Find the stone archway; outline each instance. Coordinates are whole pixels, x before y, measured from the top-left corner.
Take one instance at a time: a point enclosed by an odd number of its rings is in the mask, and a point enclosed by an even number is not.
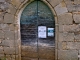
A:
[[[55,59],[57,59],[57,39],[58,39],[58,21],[57,21],[57,16],[56,16],[55,10],[53,8],[48,1],[44,1],[42,0],[42,1],[49,6],[50,9],[51,9],[52,13],[54,14],[54,19],[55,19]],[[20,23],[20,17],[21,17],[21,14],[23,10],[30,2],[27,3],[26,5],[26,3],[27,1],[24,2],[23,4],[21,4],[20,8],[19,8],[19,11],[16,12],[19,13],[19,15],[18,15],[18,23]],[[20,43],[19,43],[19,57],[21,59],[21,50],[20,50],[21,49],[21,36],[20,36],[20,30],[18,30],[18,35],[20,37],[20,40],[19,40]],[[19,24],[19,29],[20,29],[20,24]],[[20,9],[22,9],[21,11]],[[23,6],[24,6],[24,7]],[[22,8],[23,7],[23,8]]]
[[[54,10],[51,6],[47,1],[44,1],[51,9],[54,14],[54,16],[55,16],[55,13]],[[56,39],[57,39],[57,37],[55,38],[56,41],[55,42],[57,41]],[[57,28],[55,28],[55,31]],[[57,34],[54,35],[57,36]],[[58,51],[55,49],[55,51]],[[57,54],[56,52],[55,54]],[[57,19],[54,19],[57,20]],[[21,53],[20,56],[21,56]],[[21,17],[19,16],[19,17]],[[21,13],[20,13],[21,14]],[[54,17],[55,18],[55,17]],[[56,24],[57,25],[57,24]],[[57,46],[56,46],[57,47]]]

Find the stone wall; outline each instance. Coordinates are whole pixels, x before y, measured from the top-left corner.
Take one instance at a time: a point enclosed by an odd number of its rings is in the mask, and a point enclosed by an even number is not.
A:
[[[48,5],[51,5],[52,9],[53,10],[54,10],[55,19],[56,35],[56,49],[55,47],[56,55],[56,60],[80,60],[80,0],[43,0],[43,1],[48,3]],[[21,47],[20,40],[20,34],[19,21],[17,21],[21,18],[19,17],[18,17],[20,12],[24,6],[26,4],[31,0],[0,0],[0,58],[2,59],[6,58],[8,60],[20,60],[21,57],[20,56],[21,51],[20,50],[20,45]]]

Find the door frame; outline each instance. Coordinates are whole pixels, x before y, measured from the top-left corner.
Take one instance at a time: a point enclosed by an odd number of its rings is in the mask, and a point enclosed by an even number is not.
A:
[[[16,19],[15,24],[16,24],[18,28],[16,32],[17,32],[17,36],[18,48],[18,57],[19,59],[17,60],[21,60],[21,37],[20,33],[21,35],[20,28],[20,18],[23,11],[25,7],[33,1],[34,0],[25,0],[19,7],[15,15],[15,21]],[[51,10],[53,15],[54,15],[55,25],[55,60],[59,59],[58,58],[58,38],[59,32],[58,19],[57,14],[54,8],[48,1],[44,0],[42,0],[50,9]],[[16,46],[16,48],[17,48],[17,47]]]

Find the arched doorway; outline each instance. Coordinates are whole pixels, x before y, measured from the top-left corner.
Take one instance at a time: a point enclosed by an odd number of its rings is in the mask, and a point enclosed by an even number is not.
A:
[[[55,60],[55,23],[54,16],[51,11],[49,7],[44,3],[42,1],[36,0],[38,1],[34,1],[27,5],[23,11],[21,15],[20,23],[21,31],[21,56],[22,60]]]

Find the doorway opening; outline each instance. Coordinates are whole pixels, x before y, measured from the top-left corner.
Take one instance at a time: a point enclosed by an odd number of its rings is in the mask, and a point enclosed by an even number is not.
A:
[[[21,15],[20,23],[21,37],[21,59],[24,60],[55,60],[55,23],[54,16],[50,9],[46,4],[39,0],[35,0],[33,1],[29,4],[26,6]]]

